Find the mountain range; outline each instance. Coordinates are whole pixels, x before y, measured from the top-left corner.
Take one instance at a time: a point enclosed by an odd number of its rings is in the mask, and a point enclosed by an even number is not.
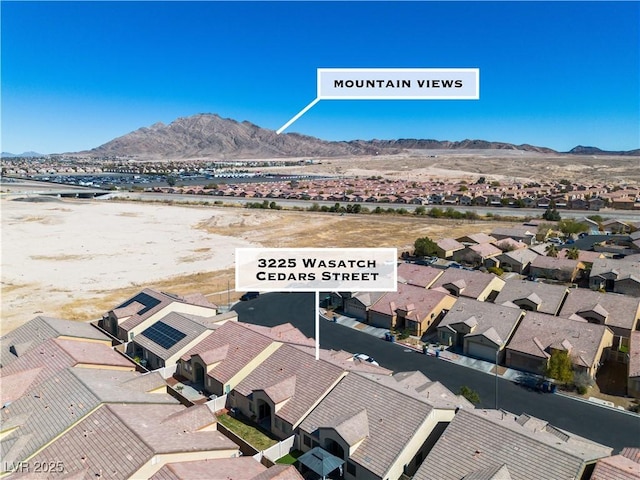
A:
[[[408,150],[460,150],[464,149],[479,150],[515,150],[550,154],[559,153],[553,149],[526,144],[516,145],[509,143],[480,140],[446,141],[422,139],[328,141],[296,133],[278,134],[272,130],[262,128],[247,121],[240,122],[213,114],[199,114],[191,116],[179,118],[167,125],[159,122],[149,127],[144,127],[114,139],[100,146],[87,151],[69,153],[69,155],[87,155],[97,157],[131,156],[135,157],[159,159],[202,158],[229,159],[308,157],[338,157],[343,156],[395,154]],[[564,153],[586,155],[640,155],[640,150],[621,152],[604,151],[594,147],[578,146]],[[33,152],[21,155],[2,153],[2,157],[42,156]]]

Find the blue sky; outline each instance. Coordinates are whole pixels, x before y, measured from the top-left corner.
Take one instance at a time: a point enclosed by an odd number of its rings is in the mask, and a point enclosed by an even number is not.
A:
[[[321,101],[286,130],[330,140],[416,138],[447,140],[479,139],[539,145],[565,151],[579,144],[614,150],[640,149],[640,4],[636,2],[281,2],[1,2],[2,150],[17,153],[30,150],[46,153],[76,151],[94,147],[141,127],[199,113],[212,113],[276,130],[316,97],[316,68],[480,68],[479,101]]]

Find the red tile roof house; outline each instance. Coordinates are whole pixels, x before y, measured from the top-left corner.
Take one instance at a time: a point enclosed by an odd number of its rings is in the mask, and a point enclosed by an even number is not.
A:
[[[620,454],[599,459],[591,476],[590,480],[640,480],[640,454],[638,448],[623,448]]]
[[[589,280],[590,288],[597,290],[602,289],[637,297],[640,297],[640,261],[632,259],[625,258],[623,259],[599,259],[593,262]]]
[[[604,350],[613,344],[613,333],[606,325],[598,325],[587,322],[563,318],[535,312],[527,312],[507,346],[505,363],[507,367],[534,373],[541,374],[546,366],[549,358],[554,350],[566,351],[571,358],[576,372],[585,372],[594,377],[599,366]]]
[[[464,297],[476,299],[480,301],[488,301],[495,297],[502,289],[506,282],[493,274],[466,270],[449,268],[432,284],[431,289],[443,288],[455,297]]]
[[[243,415],[262,425],[281,439],[291,436],[304,419],[347,373],[340,367],[321,359],[316,360],[314,354],[290,345],[283,345],[246,376],[228,396],[228,405],[239,410]]]
[[[139,479],[151,477],[167,463],[200,460],[238,457],[240,453],[237,445],[217,431],[217,418],[206,406],[185,407],[181,405],[128,404],[124,403],[100,406],[29,460],[46,465],[61,462],[67,475],[77,475],[81,478],[108,478],[117,479],[134,478]]]
[[[455,302],[455,298],[443,291],[426,289],[410,285],[399,283],[396,292],[386,292],[369,310],[368,324],[381,328],[402,330],[407,329],[414,335],[421,336],[431,328],[436,326],[444,314]]]
[[[608,326],[614,332],[614,347],[618,350],[622,347],[628,348],[631,333],[640,326],[640,299],[623,295],[611,293],[603,293],[580,288],[570,289],[559,316],[573,319],[576,315],[590,322]]]
[[[508,304],[529,311],[535,311],[552,315],[557,315],[568,293],[567,287],[563,286],[545,284],[540,282],[533,282],[525,280],[510,279],[505,282],[504,286],[496,298],[494,303],[501,305]]]
[[[432,382],[419,372],[402,372],[391,377],[352,373],[343,378],[321,401],[299,426],[299,450],[306,451],[318,446],[345,461],[343,472],[345,479],[398,479],[404,474],[411,475],[418,467],[459,407],[473,409],[469,402],[456,396],[436,382]]]
[[[640,331],[635,331],[631,333],[629,350],[627,394],[640,400]]]
[[[562,258],[551,257],[539,255],[531,262],[529,269],[529,274],[538,278],[545,278],[562,282],[574,282],[581,272],[585,269],[585,264],[577,260],[573,260]]]
[[[465,298],[460,298],[440,322],[437,329],[439,342],[444,345],[454,346],[461,350],[466,355],[482,359],[491,362],[502,362],[504,356],[502,352],[515,331],[524,312],[518,309],[493,304]]]
[[[557,428],[540,419],[524,414],[516,415],[500,410],[476,410],[461,409],[454,418],[414,476],[413,480],[494,480],[587,479],[595,461],[610,456],[613,449]]]
[[[209,302],[202,294],[196,294],[183,297],[146,288],[139,293],[104,315],[99,323],[99,327],[105,331],[125,342],[132,340],[135,336],[166,315],[171,312],[185,313],[207,317],[216,315],[218,306]]]
[[[206,392],[220,396],[228,393],[232,390],[250,373],[266,359],[286,343],[310,346],[316,345],[314,341],[306,337],[289,323],[270,328],[235,322],[228,322],[218,328],[204,340],[182,355],[176,372],[191,381],[202,385]]]

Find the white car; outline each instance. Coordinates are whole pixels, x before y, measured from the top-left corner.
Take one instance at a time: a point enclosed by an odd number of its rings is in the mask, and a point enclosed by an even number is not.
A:
[[[359,353],[358,353],[353,356],[354,361],[357,360],[370,363],[371,364],[377,366],[379,366],[378,362],[377,362],[371,357],[365,354]]]

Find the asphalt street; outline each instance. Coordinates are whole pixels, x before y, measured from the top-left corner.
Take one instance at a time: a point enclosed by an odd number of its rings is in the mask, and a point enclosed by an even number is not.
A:
[[[559,395],[533,392],[506,380],[498,378],[498,407],[516,414],[526,413],[545,420],[558,427],[611,447],[617,452],[625,447],[640,447],[640,417]],[[477,391],[481,400],[479,407],[495,408],[495,377],[484,373],[443,360],[417,353],[400,345],[384,341],[361,332],[326,320],[320,319],[320,347],[326,349],[341,349],[355,353],[365,353],[373,357],[383,366],[396,372],[400,371],[419,370],[432,380],[440,382],[455,393],[464,385]],[[314,307],[314,293],[269,293],[252,300],[236,304],[233,308],[238,314],[240,321],[266,326],[273,326],[288,322],[300,329],[306,335],[312,338],[315,334]]]

